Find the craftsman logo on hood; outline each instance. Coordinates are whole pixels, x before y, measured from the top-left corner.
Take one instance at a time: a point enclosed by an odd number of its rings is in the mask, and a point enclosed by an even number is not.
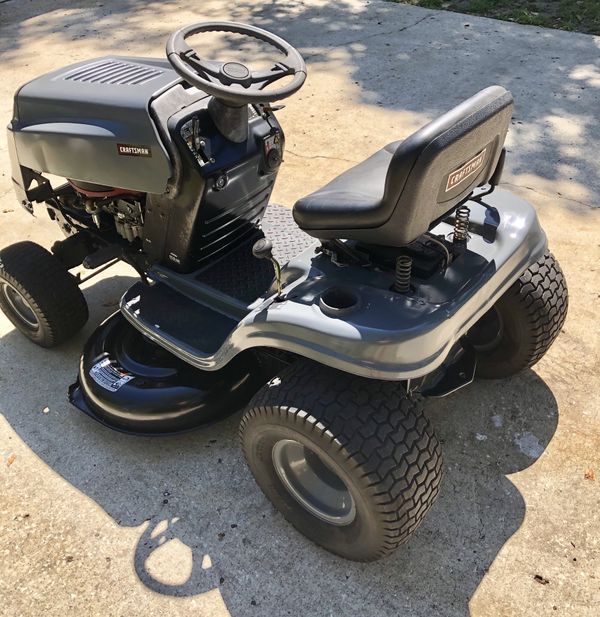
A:
[[[446,188],[446,192],[454,189],[466,180],[478,172],[482,168],[485,161],[487,148],[484,148],[482,151],[458,169],[452,172],[448,177]]]
[[[133,156],[150,157],[152,156],[151,149],[149,146],[140,145],[122,144],[118,143],[117,146],[118,154],[124,156]]]

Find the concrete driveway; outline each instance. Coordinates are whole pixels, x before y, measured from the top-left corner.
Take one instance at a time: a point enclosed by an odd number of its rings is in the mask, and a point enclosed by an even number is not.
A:
[[[429,402],[428,411],[445,446],[446,475],[441,497],[416,535],[390,559],[367,566],[346,562],[324,552],[296,533],[263,497],[243,463],[236,441],[237,416],[206,430],[175,438],[131,438],[101,428],[66,403],[66,388],[74,379],[81,346],[96,325],[116,308],[119,295],[135,279],[125,267],[86,286],[92,316],[76,340],[49,352],[27,343],[0,315],[0,615],[132,615],[401,616],[600,615],[600,411],[599,382],[600,224],[600,126],[600,38],[374,1],[206,2],[112,2],[3,0],[0,4],[0,125],[10,121],[13,90],[37,74],[82,59],[110,53],[161,56],[168,33],[185,23],[210,19],[244,20],[275,31],[300,48],[310,68],[307,83],[279,115],[287,134],[287,153],[274,200],[288,205],[388,142],[399,138],[488,84],[499,83],[513,91],[518,106],[510,135],[506,186],[535,203],[552,249],[564,268],[571,292],[570,313],[562,334],[546,358],[534,368],[508,381],[479,383],[445,400]],[[11,191],[5,137],[0,132],[0,246],[28,238],[48,247],[59,235],[41,211],[34,220],[18,207]]]

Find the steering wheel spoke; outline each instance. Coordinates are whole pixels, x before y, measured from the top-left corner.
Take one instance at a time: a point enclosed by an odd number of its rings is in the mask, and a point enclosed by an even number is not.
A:
[[[221,83],[221,78],[220,76],[223,63],[215,61],[201,60],[196,51],[189,46],[184,52],[180,53],[182,60],[196,71],[199,76],[210,82],[217,84]]]
[[[206,73],[212,76],[217,77],[219,76],[224,63],[215,61],[202,60],[202,67]]]
[[[253,71],[250,77],[250,83],[260,90],[264,89],[268,85],[286,76],[295,74],[294,68],[289,66],[282,62],[277,62],[269,70]]]

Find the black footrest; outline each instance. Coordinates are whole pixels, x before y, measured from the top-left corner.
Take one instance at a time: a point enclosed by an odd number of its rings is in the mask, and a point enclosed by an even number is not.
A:
[[[142,332],[176,354],[187,359],[210,357],[218,351],[227,337],[237,325],[237,321],[185,296],[169,287],[159,283],[149,286],[138,282],[128,290],[121,302],[121,310],[127,319]]]

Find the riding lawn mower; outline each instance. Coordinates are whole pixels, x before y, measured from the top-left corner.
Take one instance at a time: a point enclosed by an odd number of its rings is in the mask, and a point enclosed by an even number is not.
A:
[[[245,458],[260,488],[287,520],[310,539],[344,558],[367,561],[389,554],[415,531],[437,497],[442,477],[442,448],[423,410],[424,398],[445,396],[479,379],[508,378],[540,360],[558,335],[567,313],[567,289],[560,267],[550,251],[532,205],[499,188],[506,152],[504,144],[513,108],[512,94],[498,85],[484,89],[403,140],[391,143],[287,209],[269,202],[284,154],[285,140],[274,103],[298,92],[307,76],[301,53],[278,36],[256,27],[228,22],[208,22],[181,28],[168,39],[165,59],[111,56],[80,62],[34,79],[17,90],[7,140],[18,201],[30,212],[43,207],[65,235],[48,250],[28,241],[14,244],[0,251],[0,306],[10,321],[31,341],[46,348],[61,344],[81,329],[89,315],[79,284],[120,260],[132,266],[140,278],[122,297],[119,310],[98,327],[86,343],[69,399],[76,407],[107,427],[133,434],[176,435],[244,409],[239,433]],[[232,33],[270,46],[276,59],[265,69],[251,69],[246,62],[212,60],[185,41],[213,32]],[[65,178],[56,187],[47,175]]]

